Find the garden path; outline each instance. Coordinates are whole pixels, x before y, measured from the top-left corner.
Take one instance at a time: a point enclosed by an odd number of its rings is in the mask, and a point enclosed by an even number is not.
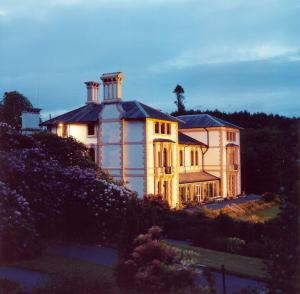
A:
[[[261,197],[260,195],[250,194],[248,195],[246,195],[246,196],[231,200],[226,200],[222,202],[214,203],[205,205],[208,209],[215,210],[221,209],[228,205],[239,204],[240,204],[244,203],[261,199]]]
[[[111,267],[115,266],[117,262],[117,250],[112,248],[88,245],[83,245],[66,244],[62,245],[56,245],[50,246],[46,252],[58,255],[86,261]],[[39,283],[45,282],[47,279],[47,274],[11,267],[6,267],[2,266],[0,269],[0,276],[20,283],[30,290],[34,286]],[[231,294],[247,286],[257,287],[263,294],[264,283],[252,279],[240,277],[230,274],[226,274],[226,283],[227,293]],[[216,284],[216,289],[220,292],[222,289],[222,278],[220,273],[216,271],[212,271]],[[205,282],[201,276],[199,275],[198,281],[199,285],[203,285]],[[177,243],[182,241],[174,240],[169,243]]]
[[[10,266],[0,266],[0,276],[1,278],[5,278],[12,281],[20,283],[24,288],[26,290],[31,291],[33,287],[39,284],[42,284],[46,282],[48,278],[48,275],[44,273],[33,271],[18,268]]]

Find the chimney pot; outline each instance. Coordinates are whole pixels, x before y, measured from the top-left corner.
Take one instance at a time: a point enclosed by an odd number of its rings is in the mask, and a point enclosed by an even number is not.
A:
[[[99,97],[98,99],[100,83],[92,81],[87,81],[89,82],[85,82],[87,89],[87,102],[85,103],[99,103]]]
[[[114,72],[112,73],[106,73],[101,76],[101,79],[103,83],[104,99],[103,103],[104,102],[110,103],[111,102],[117,102],[121,100],[122,98],[122,81],[124,77],[124,76],[122,72]]]

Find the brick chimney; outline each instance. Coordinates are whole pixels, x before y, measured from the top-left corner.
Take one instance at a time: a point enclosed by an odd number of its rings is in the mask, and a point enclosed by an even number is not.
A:
[[[116,72],[112,73],[106,73],[101,76],[101,79],[103,83],[104,95],[104,102],[108,103],[113,102],[117,102],[121,100],[122,98],[122,81],[124,77],[123,73],[121,72]]]
[[[87,102],[85,103],[99,103],[99,97],[98,99],[99,93],[99,91],[100,83],[92,81],[87,81],[89,82],[85,82],[87,89]]]

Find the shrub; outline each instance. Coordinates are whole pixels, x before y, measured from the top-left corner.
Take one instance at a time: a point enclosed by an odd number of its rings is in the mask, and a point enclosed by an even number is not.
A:
[[[111,239],[116,239],[121,227],[122,213],[126,208],[132,193],[125,188],[110,181],[93,169],[76,166],[66,166],[53,158],[38,144],[31,141],[24,148],[15,148],[23,145],[15,142],[21,142],[24,136],[20,136],[15,130],[5,125],[0,125],[0,142],[2,138],[9,134],[11,148],[0,144],[0,160],[1,164],[0,175],[0,180],[23,196],[29,204],[36,224],[37,231],[44,237],[62,238],[69,240],[100,241]]]
[[[245,247],[244,245],[243,253],[246,255],[251,257],[266,258],[268,257],[268,253],[267,252],[266,247],[264,244],[257,242],[248,242],[250,243],[246,243]]]
[[[36,232],[32,215],[32,212],[26,199],[13,190],[4,183],[0,181],[0,260],[11,261],[32,256],[39,248],[37,241],[38,236]]]
[[[64,138],[51,133],[45,132],[41,132],[39,133],[33,134],[33,137],[45,152],[58,161],[62,164],[68,166],[78,166],[82,168],[94,168],[95,166],[94,162],[90,160],[87,147],[82,143],[71,137]]]
[[[129,259],[125,260],[119,264],[116,270],[116,276],[118,284],[123,291],[135,290],[138,293],[168,293],[174,286],[174,289],[182,289],[188,287],[194,288],[195,275],[193,271],[183,267],[180,255],[171,247],[167,245],[160,240],[161,230],[159,227],[151,227],[146,234],[138,236],[135,241],[135,247]]]
[[[231,238],[227,238],[227,251],[231,252],[232,253],[237,253],[235,254],[241,253],[244,248],[245,244],[245,241],[236,237],[229,237]]]
[[[272,202],[278,200],[279,196],[277,194],[270,192],[266,192],[262,194],[263,199],[267,202]]]

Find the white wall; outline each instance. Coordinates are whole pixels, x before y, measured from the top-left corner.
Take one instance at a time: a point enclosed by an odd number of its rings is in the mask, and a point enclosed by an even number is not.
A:
[[[88,136],[88,129],[86,124],[69,124],[68,127],[68,136],[72,136],[73,137],[79,141],[87,145],[93,144],[97,144],[97,139],[96,135],[94,136]],[[59,127],[60,130],[59,131],[61,135],[61,128]]]
[[[125,160],[126,164],[126,168],[133,168],[131,169],[138,168],[143,168],[144,170],[144,162],[145,164],[144,157],[144,145],[140,144],[128,144],[126,145]]]
[[[102,122],[101,126],[102,142],[103,143],[121,143],[121,122]]]
[[[144,130],[145,122],[141,121],[125,121],[125,131],[124,129],[125,142],[142,142],[144,139]]]
[[[138,197],[141,198],[145,195],[144,184],[144,177],[126,177],[127,187],[132,190],[138,193]]]

